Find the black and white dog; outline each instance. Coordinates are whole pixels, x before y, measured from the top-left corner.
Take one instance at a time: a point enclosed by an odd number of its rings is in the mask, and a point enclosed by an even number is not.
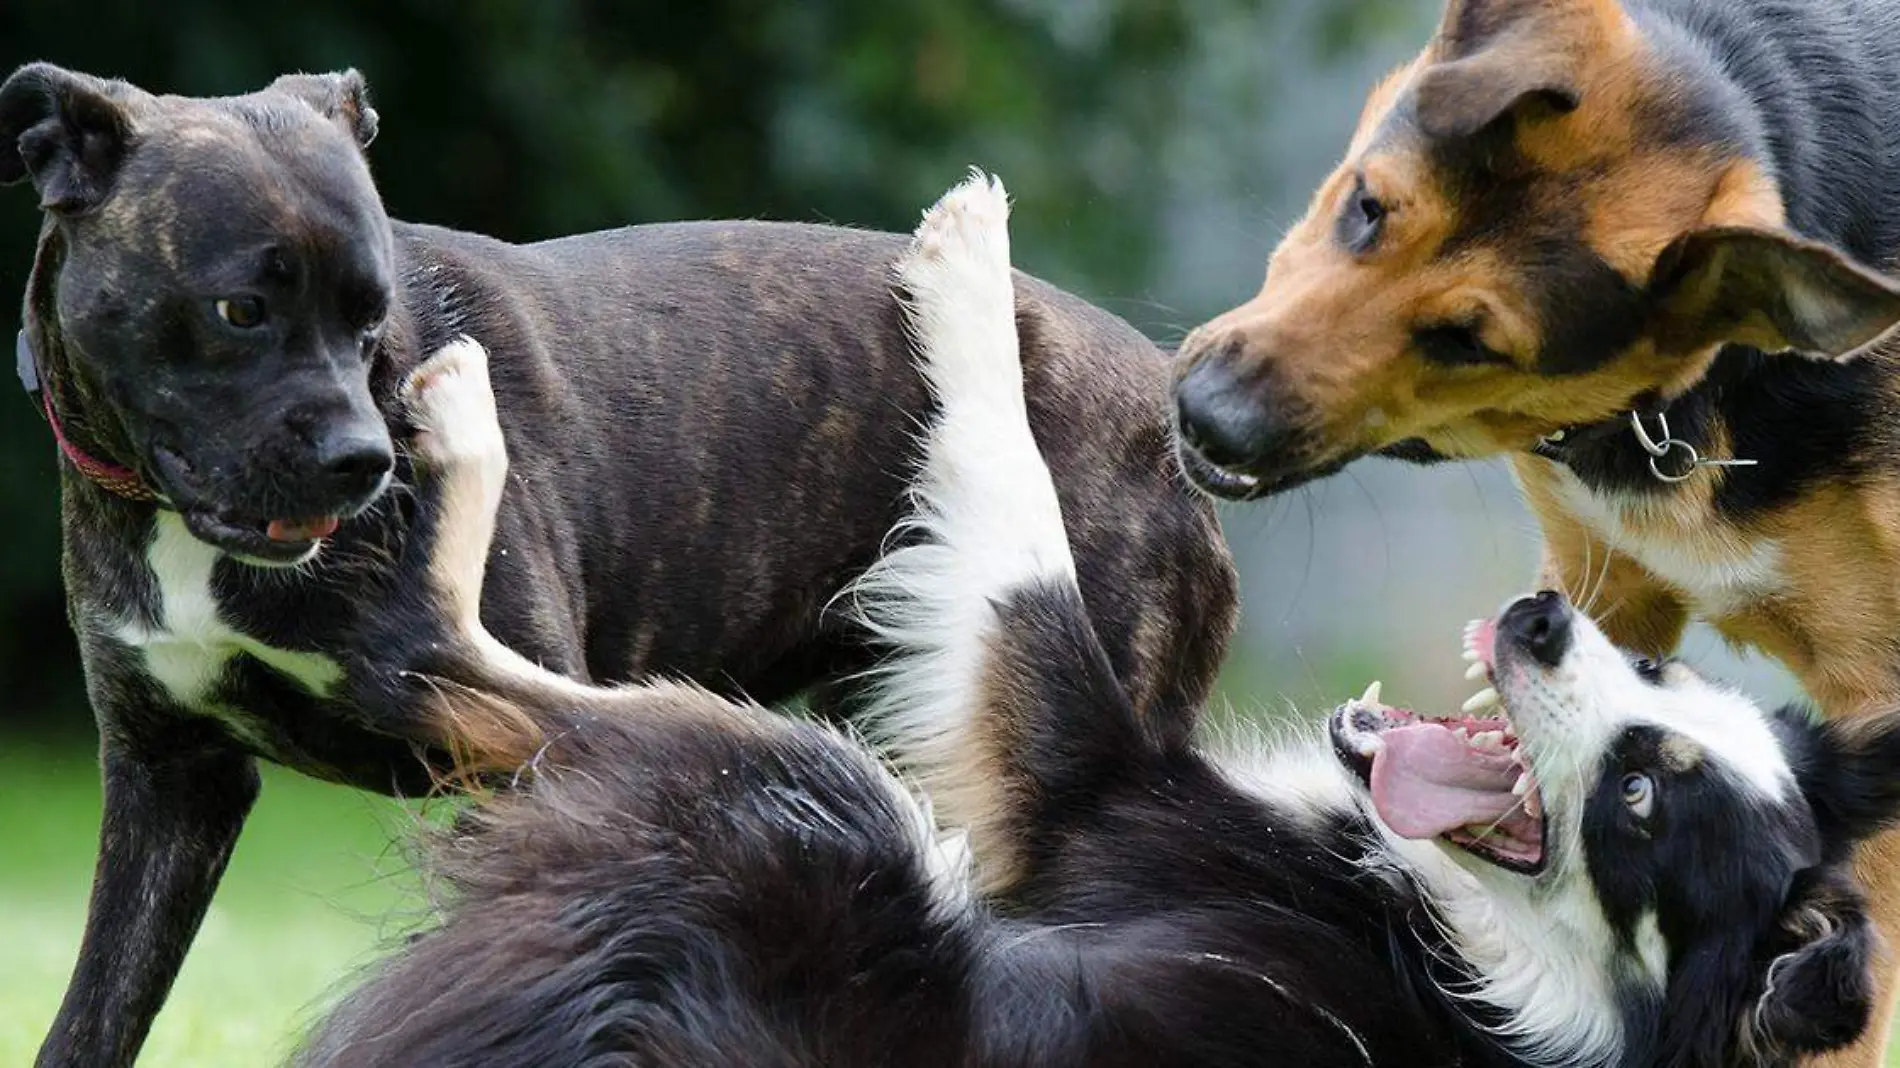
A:
[[[1141,721],[1111,670],[1082,599],[1056,496],[1025,417],[1002,190],[978,178],[929,212],[901,268],[923,372],[937,398],[904,545],[884,557],[857,589],[859,610],[890,646],[876,722],[935,810],[865,748],[838,734],[674,684],[595,690],[543,672],[485,636],[474,608],[507,463],[478,345],[452,345],[410,382],[430,526],[399,565],[436,610],[404,625],[431,637],[381,667],[433,675],[445,708],[504,705],[549,729],[523,790],[479,805],[439,844],[436,867],[455,892],[444,916],[342,1003],[300,1054],[303,1065],[1304,1065],[1776,1065],[1853,1039],[1867,1021],[1872,936],[1846,862],[1851,847],[1900,810],[1900,716],[1822,727],[1796,711],[1771,714],[1677,666],[1631,662],[1555,594],[1526,597],[1466,633],[1465,652],[1492,684],[1467,717],[1436,720],[1382,705],[1375,690],[1337,710],[1323,736],[1218,758]]]

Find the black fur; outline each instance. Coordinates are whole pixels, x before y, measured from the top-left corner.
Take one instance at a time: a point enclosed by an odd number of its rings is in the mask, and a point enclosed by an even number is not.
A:
[[[1900,10],[1878,0],[1827,0],[1806,5],[1754,0],[1624,0],[1630,12],[1684,91],[1672,96],[1673,108],[1645,117],[1658,143],[1711,145],[1742,151],[1777,179],[1792,231],[1840,248],[1862,263],[1891,270],[1900,256],[1900,173],[1891,166],[1900,142]],[[1672,429],[1691,442],[1708,441],[1699,431],[1719,421],[1731,434],[1734,455],[1755,459],[1759,465],[1721,483],[1714,502],[1725,518],[1740,519],[1787,504],[1819,485],[1853,479],[1868,467],[1889,470],[1900,461],[1900,447],[1884,427],[1896,414],[1888,383],[1900,372],[1891,356],[1877,353],[1846,364],[1819,364],[1731,345],[1721,353],[1706,380],[1667,406]],[[1636,494],[1668,492],[1649,473],[1647,456],[1628,435],[1606,435],[1566,455],[1566,462],[1594,488]]]
[[[1005,899],[967,902],[930,881],[915,823],[893,805],[897,786],[864,751],[822,727],[789,723],[676,689],[626,693],[553,743],[523,794],[490,802],[437,842],[436,868],[454,890],[442,921],[386,963],[309,1038],[298,1066],[549,1065],[1130,1065],[1474,1066],[1528,1064],[1490,1034],[1493,1012],[1441,993],[1473,979],[1402,861],[1385,850],[1363,810],[1269,801],[1241,789],[1191,746],[1165,740],[1132,711],[1072,588],[1037,584],[1006,597],[984,693],[1009,694],[990,710],[1020,727],[996,772],[1014,784],[1011,835],[1028,861]],[[1603,1066],[1780,1066],[1857,1036],[1869,1010],[1865,966],[1874,942],[1843,860],[1853,839],[1894,814],[1894,793],[1865,775],[1888,770],[1900,723],[1889,719],[1857,738],[1792,715],[1780,721],[1805,791],[1773,804],[1721,772],[1671,767],[1656,729],[1634,728],[1601,756],[1602,786],[1584,816],[1587,873],[1632,955],[1637,917],[1654,913],[1671,949],[1666,990],[1631,983],[1622,1001],[1626,1039]],[[1662,816],[1639,831],[1617,801],[1616,779],[1634,768],[1671,775]],[[1812,818],[1802,800],[1826,795],[1872,822]]]
[[[488,348],[515,471],[502,512],[482,613],[493,633],[550,669],[593,681],[662,673],[775,701],[864,665],[860,639],[823,607],[874,556],[900,505],[910,439],[929,403],[909,361],[889,272],[904,239],[833,228],[748,223],[657,225],[521,246],[386,218],[360,154],[378,124],[355,75],[288,78],[257,94],[211,100],[164,97],[36,63],[0,86],[0,181],[32,180],[48,213],[26,301],[25,326],[66,428],[95,457],[133,468],[184,511],[194,531],[264,552],[263,518],[350,514],[372,491],[360,478],[333,492],[305,470],[330,435],[386,452],[395,384],[432,350],[465,333]],[[129,1066],[190,942],[256,790],[255,757],[370,790],[411,794],[431,789],[461,739],[401,686],[368,685],[320,696],[249,656],[239,656],[193,708],[164,691],[121,629],[163,624],[147,553],[159,512],[114,496],[63,468],[65,584],[102,740],[107,806],[87,939],[41,1066]],[[1047,441],[1086,592],[1145,715],[1185,723],[1210,683],[1234,615],[1234,575],[1210,509],[1180,486],[1163,405],[1167,373],[1156,349],[1122,321],[1026,276],[1018,282],[1033,422],[1062,430]],[[307,574],[265,571],[223,557],[211,577],[221,620],[257,643],[343,659],[363,621],[407,604],[389,569],[407,534],[409,471],[398,463],[395,489],[342,527]],[[267,328],[240,331],[214,317],[212,296],[256,290],[273,308]],[[850,695],[825,689],[818,703],[836,709]]]

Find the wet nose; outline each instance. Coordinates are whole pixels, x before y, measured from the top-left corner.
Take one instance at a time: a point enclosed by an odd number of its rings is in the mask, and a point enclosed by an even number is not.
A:
[[[393,448],[386,432],[379,425],[374,431],[366,429],[340,428],[319,438],[316,449],[316,460],[321,476],[336,496],[354,499],[367,497],[377,489],[394,465]]]
[[[1572,643],[1572,610],[1561,594],[1551,590],[1545,590],[1512,603],[1499,622],[1499,637],[1525,650],[1540,664],[1551,668],[1557,667]]]
[[[1179,432],[1184,442],[1209,461],[1225,468],[1242,468],[1260,459],[1273,447],[1280,430],[1270,411],[1237,378],[1230,360],[1213,358],[1200,360],[1178,381],[1175,391]]]

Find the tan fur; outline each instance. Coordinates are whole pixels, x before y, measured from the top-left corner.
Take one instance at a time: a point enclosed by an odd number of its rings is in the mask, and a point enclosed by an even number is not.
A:
[[[1644,396],[1674,397],[1701,380],[1724,340],[1782,349],[1778,328],[1757,312],[1713,340],[1692,327],[1640,339],[1600,368],[1564,378],[1540,376],[1530,362],[1544,346],[1527,281],[1482,238],[1462,241],[1455,256],[1442,256],[1465,214],[1434,169],[1436,147],[1391,115],[1436,69],[1474,58],[1506,79],[1527,77],[1575,96],[1576,110],[1559,114],[1537,105],[1508,115],[1516,152],[1501,180],[1525,183],[1528,212],[1556,219],[1562,206],[1581,208],[1580,240],[1634,287],[1646,286],[1664,249],[1688,233],[1718,226],[1777,231],[1786,225],[1780,189],[1754,162],[1713,149],[1645,144],[1639,120],[1647,100],[1668,98],[1671,80],[1616,0],[1451,0],[1436,36],[1416,59],[1387,76],[1370,95],[1345,159],[1271,257],[1261,293],[1197,331],[1184,348],[1198,358],[1224,359],[1243,386],[1273,397],[1275,418],[1291,430],[1283,467],[1315,470],[1415,437],[1453,458],[1520,453],[1513,465],[1545,535],[1544,580],[1583,601],[1617,644],[1656,655],[1675,648],[1690,618],[1706,618],[1730,643],[1762,650],[1785,663],[1829,716],[1855,716],[1900,701],[1900,472],[1875,482],[1819,489],[1780,511],[1737,525],[1717,516],[1711,502],[1723,473],[1704,472],[1659,502],[1626,508],[1617,519],[1626,542],[1666,547],[1680,571],[1704,570],[1715,582],[1764,545],[1778,562],[1769,592],[1706,603],[1610,545],[1591,517],[1571,513],[1556,465],[1523,454],[1547,433],[1613,418]],[[1483,342],[1513,365],[1447,368],[1430,364],[1416,351],[1415,330],[1447,321],[1476,322]],[[1878,928],[1890,943],[1900,943],[1900,835],[1870,845],[1860,860]],[[1380,241],[1361,256],[1341,246],[1337,221],[1361,178],[1388,211]],[[1825,1064],[1874,1068],[1886,1038],[1886,1014],[1865,1041]],[[1704,456],[1728,456],[1726,434],[1694,443]],[[1484,95],[1450,96],[1450,115]],[[1894,975],[1884,974],[1881,1005],[1893,1002]],[[1692,289],[1677,307],[1700,311]]]

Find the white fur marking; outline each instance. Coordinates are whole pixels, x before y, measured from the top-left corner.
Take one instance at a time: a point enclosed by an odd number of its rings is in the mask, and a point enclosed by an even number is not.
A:
[[[192,537],[177,513],[159,511],[146,557],[157,587],[158,617],[154,625],[131,619],[120,624],[114,634],[120,641],[142,651],[147,669],[173,699],[187,707],[229,716],[225,711],[206,708],[206,702],[233,657],[246,654],[286,676],[315,696],[326,697],[342,676],[341,668],[330,658],[317,653],[277,649],[238,631],[222,621],[211,585],[212,572],[220,551]]]
[[[1688,597],[1698,616],[1716,620],[1748,606],[1759,599],[1772,596],[1785,589],[1781,546],[1771,539],[1749,539],[1716,520],[1685,534],[1674,532],[1662,537],[1646,537],[1639,528],[1646,508],[1657,507],[1644,499],[1596,493],[1565,468],[1557,472],[1556,487],[1565,506],[1611,550],[1625,555]]]
[[[893,653],[881,670],[870,716],[881,741],[926,782],[943,814],[951,823],[972,825],[980,852],[991,783],[970,781],[968,727],[981,710],[981,681],[987,646],[996,626],[994,602],[1036,581],[1073,583],[1074,565],[1054,488],[1028,424],[1015,323],[1005,193],[1000,183],[976,175],[944,196],[926,215],[896,272],[909,297],[910,327],[920,369],[940,406],[925,436],[924,459],[912,489],[913,510],[897,533],[918,535],[917,543],[885,555],[851,590],[859,618]]]

